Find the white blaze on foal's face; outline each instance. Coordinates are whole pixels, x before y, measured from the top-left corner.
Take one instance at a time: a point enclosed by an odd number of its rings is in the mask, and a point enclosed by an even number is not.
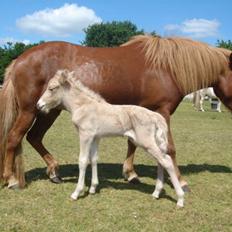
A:
[[[55,75],[49,82],[46,90],[43,94],[39,100],[37,104],[38,109],[39,109],[42,111],[47,113],[52,109],[60,105],[61,103],[63,92],[63,88],[62,83],[63,85],[66,79],[66,72],[64,71],[58,71]]]

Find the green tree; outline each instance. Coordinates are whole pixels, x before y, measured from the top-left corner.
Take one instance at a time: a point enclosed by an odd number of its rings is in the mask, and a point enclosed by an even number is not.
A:
[[[86,34],[85,40],[81,43],[84,45],[94,47],[113,47],[118,46],[129,40],[129,38],[135,35],[141,34],[145,34],[143,30],[138,30],[136,25],[130,22],[131,21],[126,21],[120,22],[115,21],[111,22],[97,24],[94,24],[90,26],[86,29],[84,31]]]
[[[15,43],[15,44],[8,42],[7,44],[2,47],[0,47],[0,83],[2,83],[3,82],[5,70],[7,66],[11,63],[11,61],[15,59],[25,51],[30,48],[34,46],[38,45],[38,43],[34,44],[25,45],[24,43]],[[39,44],[44,42],[42,41]]]
[[[226,41],[222,40],[218,40],[217,43],[217,47],[225,48],[228,49],[232,50],[232,41],[230,40]]]

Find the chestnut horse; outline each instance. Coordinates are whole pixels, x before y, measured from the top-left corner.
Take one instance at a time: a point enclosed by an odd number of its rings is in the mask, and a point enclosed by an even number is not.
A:
[[[50,111],[49,115],[38,114],[36,103],[46,88],[48,82],[59,69],[77,70],[81,72],[80,79],[85,85],[105,98],[111,104],[130,104],[139,105],[158,112],[166,118],[169,128],[169,141],[168,152],[172,158],[176,173],[183,187],[188,185],[181,177],[177,165],[174,145],[170,129],[170,116],[175,110],[185,95],[205,87],[213,87],[216,94],[227,107],[232,111],[232,72],[228,69],[231,67],[230,50],[215,48],[202,43],[187,39],[175,38],[164,38],[148,36],[137,36],[122,46],[114,48],[92,48],[79,46],[64,42],[48,42],[29,49],[10,64],[6,71],[3,88],[0,94],[0,176],[9,187],[23,187],[25,183],[21,157],[21,144],[23,137],[27,132],[27,139],[42,157],[48,166],[47,172],[52,182],[60,182],[58,171],[58,163],[44,146],[42,140],[45,134],[59,114],[59,110]],[[123,173],[129,181],[137,177],[133,165],[134,154],[136,147],[128,140],[128,154],[123,166]]]

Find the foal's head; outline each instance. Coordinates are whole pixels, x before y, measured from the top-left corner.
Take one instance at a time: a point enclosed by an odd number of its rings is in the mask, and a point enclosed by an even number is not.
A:
[[[65,88],[68,84],[68,75],[71,73],[67,70],[60,70],[58,71],[57,71],[53,78],[49,81],[46,89],[42,96],[40,98],[37,104],[37,108],[42,111],[46,113],[48,113],[50,110],[59,106],[62,104],[62,99],[64,94],[64,90]]]

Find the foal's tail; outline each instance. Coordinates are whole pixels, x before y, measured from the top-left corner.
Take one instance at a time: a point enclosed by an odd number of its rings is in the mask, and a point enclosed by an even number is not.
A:
[[[156,122],[156,131],[155,136],[157,143],[157,144],[162,152],[165,153],[167,153],[168,145],[168,127],[166,121],[164,117],[157,113],[158,117],[158,120]]]
[[[2,90],[0,92],[0,180],[3,180],[3,176],[4,168],[5,163],[4,163],[6,152],[6,148],[7,138],[9,133],[18,114],[18,108],[17,99],[15,94],[15,90],[12,81],[12,75],[13,67],[15,63],[15,61],[13,61],[8,67],[6,70],[4,82]],[[17,149],[17,153],[15,157],[14,164],[14,171],[19,182],[20,187],[24,187],[25,183],[23,165],[21,153],[21,143]]]

